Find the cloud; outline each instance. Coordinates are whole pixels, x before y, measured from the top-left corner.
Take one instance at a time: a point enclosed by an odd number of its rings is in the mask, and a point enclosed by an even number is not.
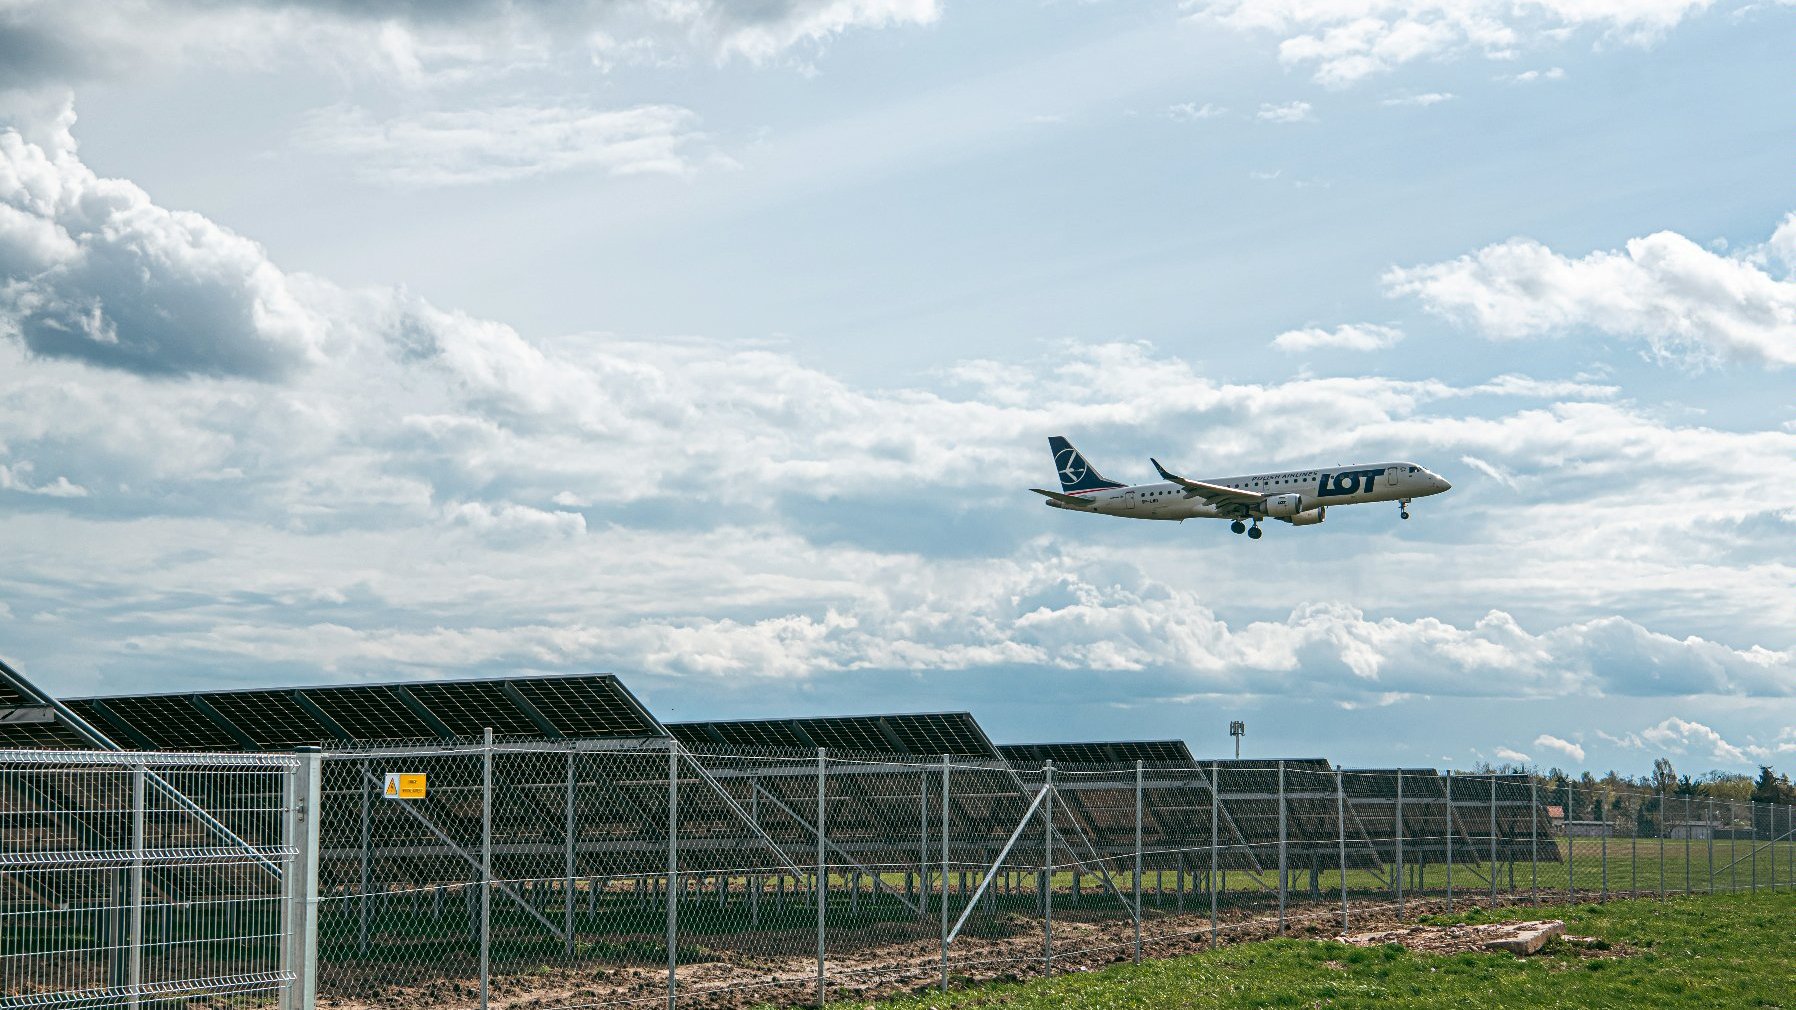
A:
[[[71,498],[86,497],[89,493],[87,489],[72,483],[64,476],[59,476],[47,484],[35,484],[31,482],[29,476],[33,468],[29,462],[22,462],[11,465],[0,464],[0,490],[4,490],[55,498]]]
[[[1578,744],[1558,737],[1543,733],[1534,740],[1535,747],[1553,751],[1566,757],[1572,761],[1580,763],[1585,760],[1585,749]]]
[[[1455,96],[1451,93],[1431,92],[1389,98],[1382,100],[1380,104],[1389,107],[1427,107],[1453,100]]]
[[[1639,739],[1648,747],[1676,754],[1696,754],[1724,764],[1739,765],[1768,758],[1771,752],[1765,748],[1751,745],[1739,746],[1728,742],[1714,729],[1704,724],[1675,717],[1671,717],[1640,732]]]
[[[1499,76],[1496,80],[1518,84],[1529,84],[1541,81],[1562,80],[1566,76],[1563,68],[1555,66],[1547,69],[1532,69],[1511,75]]]
[[[38,355],[75,358],[150,374],[210,374],[272,379],[321,358],[326,336],[323,322],[308,310],[284,274],[270,263],[261,247],[197,214],[163,209],[130,182],[99,177],[78,160],[72,135],[73,109],[65,108],[52,129],[48,146],[31,143],[16,129],[0,129],[0,333],[11,332]]]
[[[1281,104],[1262,103],[1256,114],[1257,119],[1267,122],[1288,124],[1314,121],[1311,104],[1303,101],[1293,101]]]
[[[777,0],[749,5],[718,0],[644,0],[624,4],[572,3],[521,4],[504,0],[461,0],[451,3],[360,4],[326,0],[145,0],[127,5],[100,0],[12,0],[0,22],[0,89],[64,85],[92,79],[126,77],[147,67],[198,63],[260,69],[294,61],[368,75],[411,87],[432,87],[497,76],[571,50],[596,63],[643,62],[665,65],[683,51],[765,65],[796,51],[816,50],[849,31],[928,25],[941,16],[937,0]]]
[[[1628,241],[1623,250],[1596,251],[1581,257],[1566,257],[1535,241],[1518,237],[1445,262],[1389,270],[1382,279],[1388,294],[1418,298],[1428,310],[1472,328],[1492,339],[1524,339],[1591,331],[1642,341],[1658,356],[1699,362],[1726,358],[1780,369],[1796,363],[1796,278],[1767,269],[1764,247],[1736,256],[1719,255],[1674,232],[1664,231]],[[1796,234],[1787,218],[1778,235]],[[1775,236],[1766,249],[1779,250],[1784,239]]]
[[[1279,36],[1279,60],[1288,66],[1310,66],[1316,81],[1328,87],[1344,87],[1419,60],[1450,58],[1472,52],[1491,58],[1508,58],[1527,48],[1554,44],[1573,32],[1586,31],[1630,45],[1650,45],[1683,20],[1708,8],[1713,0],[1644,0],[1628,3],[1589,3],[1582,0],[1537,0],[1523,5],[1497,0],[1205,0],[1186,0],[1185,8],[1191,15],[1240,31]]]
[[[1195,122],[1222,116],[1227,113],[1228,109],[1206,102],[1201,105],[1191,102],[1169,105],[1163,115],[1175,122]]]
[[[1530,763],[1532,759],[1526,754],[1504,746],[1497,746],[1494,752],[1496,757],[1503,761],[1517,765],[1525,765]]]
[[[666,105],[644,105],[610,111],[579,107],[513,105],[491,108],[416,113],[378,120],[359,106],[337,106],[310,112],[297,137],[299,143],[341,155],[369,178],[399,186],[442,186],[505,182],[568,171],[591,170],[614,176],[641,174],[690,175],[708,160],[718,164],[719,156],[703,152],[704,134],[697,129],[698,116],[686,108]]]
[[[1343,324],[1331,330],[1317,327],[1311,327],[1287,331],[1276,336],[1270,343],[1275,349],[1293,353],[1299,353],[1322,349],[1330,349],[1366,352],[1387,349],[1404,339],[1402,331],[1395,327],[1377,324]]]
[[[1512,490],[1518,490],[1518,485],[1514,477],[1495,466],[1477,457],[1468,455],[1462,455],[1459,460],[1466,465],[1500,483]]]

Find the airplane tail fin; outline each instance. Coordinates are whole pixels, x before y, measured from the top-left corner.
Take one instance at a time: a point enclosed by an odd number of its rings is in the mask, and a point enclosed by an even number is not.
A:
[[[1069,494],[1086,491],[1123,487],[1124,485],[1104,478],[1065,437],[1057,435],[1049,437],[1049,443],[1057,473],[1063,492]]]

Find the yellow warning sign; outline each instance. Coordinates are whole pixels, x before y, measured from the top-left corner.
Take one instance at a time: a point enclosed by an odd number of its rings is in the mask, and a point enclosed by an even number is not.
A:
[[[427,776],[422,773],[405,773],[389,772],[385,774],[384,796],[389,799],[403,799],[408,800],[425,798],[427,794]]]

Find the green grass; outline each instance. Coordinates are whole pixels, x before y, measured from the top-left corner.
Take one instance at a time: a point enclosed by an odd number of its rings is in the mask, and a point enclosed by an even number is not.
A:
[[[1476,912],[1470,918],[1488,921],[1521,918],[1563,917],[1572,933],[1599,937],[1617,947],[1599,958],[1558,945],[1534,959],[1476,952],[1446,956],[1413,954],[1394,946],[1364,949],[1333,942],[1278,940],[1244,944],[1190,956],[1024,983],[996,984],[887,1002],[880,1010],[960,1010],[964,1008],[1103,1008],[1368,1008],[1626,1008],[1796,1007],[1789,966],[1796,962],[1796,932],[1787,928],[1796,912],[1796,894],[1762,892],[1614,903]]]

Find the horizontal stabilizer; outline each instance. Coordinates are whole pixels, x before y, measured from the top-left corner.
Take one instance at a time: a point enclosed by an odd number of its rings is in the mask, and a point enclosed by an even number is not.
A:
[[[1030,490],[1066,507],[1088,509],[1092,508],[1092,503],[1082,498],[1075,496],[1038,488],[1030,488]]]

